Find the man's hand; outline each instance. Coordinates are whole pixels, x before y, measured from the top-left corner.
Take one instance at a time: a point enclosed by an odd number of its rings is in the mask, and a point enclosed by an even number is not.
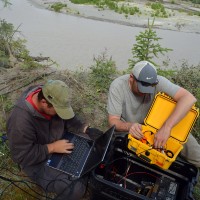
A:
[[[155,133],[154,140],[154,148],[159,149],[157,150],[162,150],[164,148],[167,141],[170,136],[171,130],[171,129],[165,126],[164,125],[161,129],[160,128],[156,134]]]
[[[143,138],[144,136],[144,134],[142,132],[142,125],[138,123],[134,123],[131,127],[129,131],[130,134],[137,139],[139,139],[139,140]]]
[[[74,147],[74,144],[69,142],[69,140],[62,139],[64,140],[59,140],[47,145],[49,152],[50,153],[71,153]]]

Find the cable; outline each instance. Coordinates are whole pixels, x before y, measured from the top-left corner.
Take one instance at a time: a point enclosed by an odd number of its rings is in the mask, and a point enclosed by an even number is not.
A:
[[[128,158],[126,161],[127,165],[127,169],[125,171],[124,186],[125,189],[126,187],[126,177],[131,166],[131,162],[128,161]],[[129,162],[129,166],[128,164]]]
[[[2,180],[10,182],[9,186],[13,184],[15,186],[24,192],[30,195],[30,196],[35,198],[36,199],[40,200],[40,199],[34,196],[23,189],[14,183],[19,181],[14,180],[1,176],[0,177]],[[2,194],[4,193],[2,193],[1,196],[4,196]],[[7,185],[6,190],[8,187]],[[5,190],[4,191],[5,193]]]
[[[6,170],[7,171],[13,175],[20,177],[31,178],[30,176],[17,174],[13,172],[7,168],[3,167],[0,168],[2,170]],[[26,180],[21,180],[22,182],[25,181],[35,185],[41,188],[42,189],[43,189],[40,185],[32,181]]]
[[[6,176],[0,176],[0,180],[1,179],[10,183],[4,190],[5,191],[12,185],[18,188],[22,191],[37,199],[41,199],[41,197],[44,197],[47,199],[54,199],[52,198],[47,196],[47,192],[49,188],[49,185],[53,183],[54,184],[57,182],[55,181],[59,181],[62,183],[60,184],[65,184],[66,186],[58,195],[57,193],[57,197],[61,196],[66,190],[66,187],[69,191],[72,190],[73,186],[74,183],[67,179],[67,178],[67,176],[63,178],[66,178],[66,179],[60,179],[56,178],[56,180],[53,180],[47,176],[46,179],[49,183],[46,184],[48,184],[46,188],[45,189],[43,188],[39,185],[34,182],[31,181],[21,180],[20,181],[5,177]],[[45,196],[38,192],[34,190],[30,187],[29,183],[34,184],[40,187],[44,191],[46,195]],[[26,176],[17,174],[5,167],[5,165],[4,163],[2,168],[1,166],[0,169],[2,169],[6,170],[10,173],[15,175],[18,176],[24,177],[31,178],[31,179],[35,177]],[[27,187],[35,193],[32,194],[26,191],[19,185],[21,183],[26,185],[26,187]],[[39,177],[39,174],[37,174],[37,179],[46,180],[42,177]],[[83,180],[81,180],[85,187],[88,184]],[[39,195],[40,197],[37,197],[37,195]],[[0,137],[0,141],[1,143],[1,139]],[[59,176],[60,172],[59,174],[56,176]],[[1,196],[3,195],[2,193]],[[38,194],[36,195],[34,194]],[[47,180],[48,179],[50,180]]]
[[[49,181],[48,185],[46,187],[46,189],[45,189],[36,183],[31,181],[27,181],[29,180],[25,181],[28,182],[32,184],[34,184],[38,186],[45,192],[46,196],[40,194],[34,191],[32,192],[34,192],[41,196],[41,197],[45,197],[47,199],[53,199],[49,197],[48,198],[47,194],[49,186],[53,183],[53,185],[56,181],[60,181],[64,183],[65,184],[67,183],[71,188],[72,186],[71,182],[69,183],[68,184],[65,180],[58,178],[57,177],[62,174],[63,174],[62,172],[58,174],[56,178],[53,180],[49,179],[45,179],[40,177],[37,178],[44,180]],[[27,176],[14,173],[10,170],[6,168],[2,167],[0,169],[2,169],[6,170],[12,174],[16,176],[26,177],[28,178],[32,178],[29,176]],[[58,198],[65,190],[66,189],[64,189],[62,190],[64,191],[57,195]],[[16,181],[19,182],[26,182],[22,180],[20,181]],[[27,186],[32,190],[28,185]]]
[[[67,186],[69,191],[72,187],[73,189],[73,183],[74,185],[73,181],[71,182],[71,181],[67,179],[67,177],[64,179],[59,178],[58,179],[59,175],[63,174],[62,172],[60,173],[56,176],[54,180],[48,179],[50,180],[39,177],[37,178],[44,180],[49,181],[48,186],[47,184],[46,189],[43,188],[39,185],[34,182],[30,181],[26,180],[28,181],[21,180],[19,181],[11,179],[4,177],[0,177],[1,180],[1,178],[8,181],[12,181],[12,184],[15,186],[17,186],[13,184],[16,182],[27,184],[25,185],[28,187],[34,192],[42,197],[45,197],[47,199],[54,199],[47,196],[48,188],[49,188],[51,184],[55,184],[58,180],[59,181],[66,185],[66,187],[62,189],[64,190],[62,191],[58,194],[57,194],[56,198],[60,197],[66,190],[65,188],[66,188]],[[36,191],[35,191],[31,188],[30,187],[26,182],[30,182],[28,183],[34,184],[40,187],[46,194],[46,196],[40,194]],[[10,170],[4,167],[1,167],[0,169],[2,169],[6,170],[12,174],[16,176],[20,176],[24,177],[31,178],[30,176],[24,176],[14,173]],[[84,185],[87,185],[87,181],[86,184],[83,177],[83,180],[79,180],[82,181]],[[68,182],[66,181],[70,181],[70,182]]]
[[[49,188],[51,183],[52,184],[53,182],[53,185],[56,181],[60,181],[66,183],[65,181],[61,179],[57,179],[58,175],[59,177],[60,175],[59,173],[56,178],[55,176],[55,179],[50,181],[49,182],[46,187],[46,191],[48,191],[48,186]],[[64,193],[64,189],[60,194],[57,195],[55,199],[60,196]],[[61,174],[62,174],[62,173],[61,172]]]
[[[130,160],[123,160],[127,162],[127,166],[124,171],[124,167],[121,170],[121,168],[119,169],[122,165],[118,166],[118,169],[117,170],[116,168],[117,162],[116,165],[112,164],[111,168],[107,170],[110,170],[110,174],[113,175],[107,180],[112,180],[114,183],[119,184],[123,187],[129,189],[130,189],[130,183],[133,187],[134,185],[134,190],[138,192],[142,190],[143,186],[141,184],[134,181],[132,180],[135,178],[132,178],[128,179],[128,178],[130,175],[143,174],[150,176],[157,180],[157,179],[161,179],[160,178],[153,174],[146,172],[141,171],[137,172],[138,171],[129,173],[130,170],[134,171],[132,163]],[[120,159],[124,159],[124,157],[120,158],[112,160],[112,162],[113,162]],[[123,184],[121,185],[121,181],[123,181]],[[123,171],[125,172],[123,174],[122,171]],[[115,178],[116,176],[116,180]]]
[[[42,195],[36,191],[31,188],[26,182],[29,182],[33,184],[33,182],[29,181],[19,180],[21,181],[11,179],[0,175],[0,179],[4,180],[5,181],[10,182],[9,186],[6,187],[3,192],[5,192],[6,189],[11,185],[13,185],[18,188],[25,193],[31,196],[32,197],[33,197],[40,200],[41,199],[34,196],[28,192],[24,190],[24,189],[17,185],[15,184],[18,183],[22,183],[24,184],[36,194],[42,197],[45,197],[47,199],[53,199],[51,198],[46,195],[47,196]],[[3,193],[1,193],[1,195],[2,197]]]
[[[147,174],[151,176],[152,176],[157,179],[157,177],[149,173],[145,172],[133,172],[128,174],[128,170],[129,171],[132,164],[133,163],[129,162],[129,166],[128,164],[126,171],[125,169],[125,176],[120,179],[117,183],[122,182],[120,181],[124,180],[124,188],[126,188],[126,178],[131,175],[138,174],[144,174],[142,173]]]
[[[7,185],[1,193],[0,196],[0,200],[1,198],[3,195],[3,194],[6,190],[8,188],[13,184],[11,183],[8,185]]]
[[[159,178],[147,172],[133,172],[126,175],[128,176],[125,176],[125,178],[129,176],[131,175],[138,174],[146,174],[151,176],[157,179],[159,179]],[[121,179],[117,182],[119,183],[122,179]]]

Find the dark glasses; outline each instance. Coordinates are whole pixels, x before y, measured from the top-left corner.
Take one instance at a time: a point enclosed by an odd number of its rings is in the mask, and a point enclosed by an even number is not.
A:
[[[153,83],[149,83],[142,81],[141,81],[137,79],[136,79],[135,75],[134,77],[136,81],[141,83],[143,85],[141,86],[149,87],[147,86],[152,86],[152,87],[156,86],[159,82],[157,79],[157,81]]]

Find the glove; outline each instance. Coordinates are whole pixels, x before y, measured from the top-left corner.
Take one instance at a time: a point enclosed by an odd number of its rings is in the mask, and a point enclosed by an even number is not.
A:
[[[93,140],[97,139],[99,136],[103,134],[103,131],[100,130],[95,128],[92,128],[88,126],[85,132],[85,133],[89,135],[89,137]]]

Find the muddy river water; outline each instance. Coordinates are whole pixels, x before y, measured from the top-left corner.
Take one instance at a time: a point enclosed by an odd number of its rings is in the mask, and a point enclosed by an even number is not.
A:
[[[11,23],[16,27],[20,26],[19,29],[21,32],[17,37],[24,37],[27,41],[27,47],[32,55],[35,56],[41,55],[50,57],[58,63],[62,69],[66,69],[75,70],[81,67],[86,69],[93,64],[93,57],[96,57],[106,51],[108,56],[112,56],[112,58],[116,63],[117,68],[121,70],[128,68],[128,59],[132,58],[131,49],[135,41],[135,36],[139,34],[140,31],[144,31],[143,28],[129,26],[83,18],[54,12],[37,7],[27,0],[18,0],[16,1],[11,1],[13,5],[8,8],[3,8],[1,0],[0,3],[0,19],[5,19],[6,21]],[[174,50],[166,55],[170,58],[171,65],[174,63],[179,63],[184,59],[186,60],[191,64],[197,65],[200,61],[200,34],[179,32],[177,31],[161,30],[157,29],[156,31],[158,36],[162,38],[160,42],[163,47],[171,48]],[[166,58],[161,56],[162,60]]]

